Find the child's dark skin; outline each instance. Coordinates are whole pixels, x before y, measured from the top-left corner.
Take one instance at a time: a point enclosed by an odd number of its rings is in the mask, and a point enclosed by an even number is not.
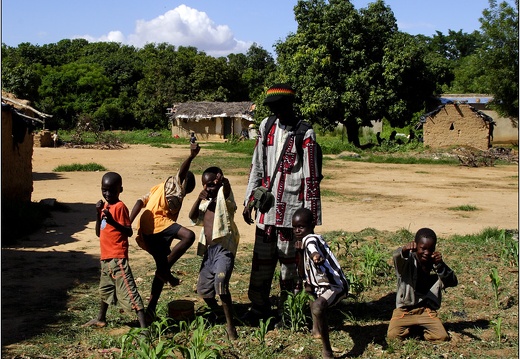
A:
[[[412,252],[416,252],[416,255],[421,265],[421,267],[424,273],[430,273],[433,266],[442,263],[442,257],[441,253],[435,251],[436,245],[435,241],[432,239],[426,238],[422,237],[424,238],[419,238],[417,242],[413,241],[409,243],[402,247],[402,253],[403,257],[408,257],[410,251]]]
[[[226,199],[230,193],[230,185],[228,180],[219,173],[205,173],[202,178],[203,189],[200,193],[197,199],[190,210],[189,217],[194,221],[196,221],[199,215],[199,207],[202,200],[212,200],[204,216],[203,223],[203,228],[208,247],[214,244],[212,236],[216,202],[216,199],[219,189],[223,186],[224,195]],[[220,295],[222,306],[226,319],[226,329],[231,340],[236,340],[238,336],[236,329],[233,323],[232,308],[232,299],[230,294]],[[204,298],[207,305],[214,311],[218,310],[219,308],[216,298]]]
[[[116,204],[119,200],[119,196],[123,191],[121,180],[115,173],[109,172],[103,176],[101,186],[102,195],[109,205]],[[132,236],[133,232],[132,228],[124,226],[114,220],[108,209],[103,209],[104,205],[104,200],[99,200],[96,204],[97,217],[96,222],[96,235],[100,237],[100,229],[102,218],[101,213],[103,213],[103,217],[106,221],[106,223],[112,225],[119,231],[128,237]],[[100,310],[97,318],[90,321],[83,325],[83,327],[95,326],[101,328],[106,326],[106,315],[109,305],[103,301],[100,302]],[[138,319],[141,327],[146,328],[145,314],[143,308],[137,312]]]
[[[334,358],[332,348],[330,342],[328,325],[326,315],[328,304],[324,298],[319,297],[310,304],[311,313],[313,321],[312,336],[317,339],[321,338],[323,347],[322,352],[322,357],[326,359]],[[314,227],[312,213],[308,214],[304,213],[302,214],[296,213],[293,217],[292,222],[294,239],[296,240],[295,246],[298,253],[298,269],[300,276],[303,276],[303,266],[302,239],[309,234],[314,234]],[[322,264],[325,259],[318,253],[316,252],[311,255],[312,259],[315,264]]]

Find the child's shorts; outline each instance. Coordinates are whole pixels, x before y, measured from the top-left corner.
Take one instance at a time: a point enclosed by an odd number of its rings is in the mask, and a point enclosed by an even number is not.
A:
[[[335,305],[345,298],[347,294],[346,290],[342,287],[331,285],[327,287],[313,288],[315,297],[323,298],[327,301],[329,308]]]
[[[174,238],[176,238],[178,233],[182,226],[177,223],[173,223],[173,224],[166,228],[162,231],[158,233],[146,235],[142,236],[148,248],[149,253],[153,256],[162,256],[170,254],[170,246]]]
[[[102,301],[109,305],[115,305],[119,304],[125,311],[139,310],[144,309],[142,299],[138,292],[129,264],[128,259],[114,259],[101,260],[101,273],[99,290]]]
[[[213,298],[217,295],[224,295],[229,294],[229,281],[234,265],[234,255],[228,250],[223,247],[219,244],[208,246],[203,258],[199,274],[197,286],[197,293],[203,298]]]

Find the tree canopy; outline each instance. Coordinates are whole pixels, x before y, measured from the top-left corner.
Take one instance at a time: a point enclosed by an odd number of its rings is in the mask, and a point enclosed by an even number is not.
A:
[[[13,48],[2,43],[2,88],[32,102],[35,107],[54,115],[47,123],[50,129],[74,127],[80,117],[87,117],[98,127],[108,129],[163,128],[167,125],[165,110],[175,102],[196,101],[262,101],[265,91],[272,83],[282,81],[291,83],[298,92],[297,110],[307,119],[329,130],[339,123],[346,125],[349,140],[358,145],[358,127],[385,118],[395,127],[408,126],[417,114],[426,110],[431,99],[442,92],[463,93],[488,93],[494,96],[493,105],[500,113],[518,118],[518,0],[515,9],[508,3],[490,0],[480,19],[481,29],[470,34],[450,29],[446,35],[438,31],[432,36],[412,35],[399,31],[394,14],[383,0],[378,0],[359,10],[346,0],[299,0],[294,9],[298,30],[275,44],[276,61],[269,52],[254,43],[245,54],[231,54],[225,57],[212,57],[193,47],[176,47],[167,43],[148,44],[141,48],[110,42],[91,43],[83,39],[66,40],[40,46],[24,42]],[[257,116],[264,115],[266,110],[259,106]]]

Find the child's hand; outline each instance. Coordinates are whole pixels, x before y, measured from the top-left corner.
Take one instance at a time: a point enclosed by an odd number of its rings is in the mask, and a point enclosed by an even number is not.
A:
[[[203,200],[209,199],[208,198],[208,191],[206,189],[206,185],[204,185],[204,189],[200,192],[198,199]]]
[[[417,250],[417,246],[415,242],[416,241],[412,241],[404,246],[402,248],[403,253],[406,254],[411,251],[414,252]]]
[[[107,208],[102,210],[104,216],[106,221],[108,224],[112,224],[115,223],[115,219],[114,221],[112,214],[109,211],[108,206]]]
[[[324,258],[318,253],[314,253],[316,254],[313,254],[312,259],[314,263],[314,264],[319,265],[323,263],[324,262]]]
[[[200,151],[200,145],[199,147],[198,143],[191,143],[190,146],[190,156],[191,158],[195,158],[197,156]]]
[[[96,204],[96,209],[98,213],[101,213],[101,211],[104,205],[104,201],[103,200],[99,200]]]
[[[217,173],[215,178],[214,183],[217,187],[219,187],[225,182],[223,181],[228,181],[219,173]]]
[[[432,258],[433,264],[437,265],[441,263],[442,263],[442,254],[439,252],[435,252],[432,254]]]

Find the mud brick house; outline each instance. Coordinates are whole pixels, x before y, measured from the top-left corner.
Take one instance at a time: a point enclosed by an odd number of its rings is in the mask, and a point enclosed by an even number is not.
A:
[[[10,94],[2,91],[2,104],[1,125],[2,139],[1,144],[2,151],[1,180],[2,202],[30,202],[33,188],[32,167],[33,144],[34,142],[32,133],[36,123],[43,123],[43,121],[35,116],[50,116],[41,113],[29,106],[27,101],[17,99]]]
[[[418,127],[422,126],[423,130],[423,138],[424,144],[432,148],[438,148],[452,146],[467,146],[483,150],[487,150],[491,146],[493,138],[493,134],[495,123],[493,119],[488,115],[465,102],[460,102],[446,101],[434,110],[421,116],[420,122]]]
[[[231,135],[240,136],[241,130],[248,130],[253,122],[254,103],[250,102],[186,102],[176,104],[168,111],[167,115],[170,121],[172,130],[172,136],[186,138],[190,137],[190,131],[194,131],[198,140],[212,140],[227,139]]]

